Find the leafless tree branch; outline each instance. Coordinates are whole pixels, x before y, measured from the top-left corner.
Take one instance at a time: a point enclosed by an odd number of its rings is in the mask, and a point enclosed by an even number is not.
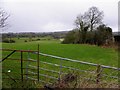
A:
[[[6,22],[10,15],[5,12],[1,7],[0,10],[0,28],[8,27],[7,26],[8,24]]]

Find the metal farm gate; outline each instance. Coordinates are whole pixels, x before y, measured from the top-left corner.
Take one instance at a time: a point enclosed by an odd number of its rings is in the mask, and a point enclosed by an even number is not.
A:
[[[7,49],[1,49],[2,51],[2,61],[1,59],[0,63],[2,63],[2,82],[3,82],[2,84],[3,88],[16,88],[20,87],[18,88],[27,87],[25,86],[30,77],[34,75],[34,79],[35,77],[38,82],[39,80],[39,44],[38,46],[38,50],[34,51],[36,50],[23,50]],[[28,67],[28,63],[29,64],[31,63],[35,63],[33,64],[37,66],[37,67],[38,68],[34,69]],[[38,53],[32,58],[30,58],[30,54],[33,54],[33,52]],[[33,71],[37,73],[36,75],[28,73],[32,70],[35,70]]]
[[[70,58],[65,58],[57,56],[46,54],[39,52],[39,44],[38,46],[38,50],[21,50],[5,49],[1,49],[3,53],[2,55],[3,55],[1,62],[2,62],[2,72],[3,84],[3,88],[7,86],[6,85],[10,84],[9,87],[17,87],[15,88],[22,87],[26,87],[30,88],[31,86],[33,89],[34,85],[38,85],[39,88],[39,84],[43,86],[41,87],[48,85],[52,85],[58,82],[60,83],[63,79],[70,79],[73,74],[76,74],[77,76],[77,81],[79,77],[79,79],[82,80],[84,79],[85,81],[89,82],[89,81],[93,83],[98,84],[101,82],[111,82],[118,83],[119,79],[119,76],[120,68],[102,65],[86,62],[78,60],[68,59]],[[6,84],[6,81],[7,82],[9,83]],[[72,81],[74,81],[73,78]],[[31,85],[34,84],[33,86]],[[70,80],[66,80],[68,81]],[[5,83],[5,86],[4,84]]]

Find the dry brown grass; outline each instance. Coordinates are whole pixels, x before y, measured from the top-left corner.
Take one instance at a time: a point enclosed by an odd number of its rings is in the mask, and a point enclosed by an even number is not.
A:
[[[68,74],[63,77],[62,78],[60,81],[58,81],[51,86],[49,87],[54,88],[116,88],[116,90],[119,86],[117,82],[115,81],[108,81],[110,82],[106,81],[102,81],[97,84],[96,81],[92,81],[88,76],[89,79],[84,78],[80,78],[78,75],[72,74]]]

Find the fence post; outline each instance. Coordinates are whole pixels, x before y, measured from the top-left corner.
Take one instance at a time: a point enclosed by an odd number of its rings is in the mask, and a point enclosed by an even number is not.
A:
[[[37,56],[38,55],[37,63],[37,67],[38,73],[37,71],[38,74],[38,78],[37,76],[39,82],[39,43],[38,45],[38,52]]]
[[[27,60],[26,71],[26,80],[28,80],[28,68],[29,64],[30,54],[28,50],[28,58],[27,56],[28,60],[27,58],[28,62]]]
[[[58,81],[60,82],[61,80],[62,68],[62,59],[60,59],[60,68]]]
[[[23,52],[21,50],[21,80],[23,83]]]
[[[96,78],[96,84],[99,84],[101,76],[102,69],[101,65],[97,65],[96,75],[97,73]]]

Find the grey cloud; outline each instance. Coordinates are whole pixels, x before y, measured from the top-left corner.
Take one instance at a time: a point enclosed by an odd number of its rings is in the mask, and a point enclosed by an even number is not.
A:
[[[86,0],[86,2],[77,0],[76,1],[74,0],[70,2],[35,2],[31,0],[33,2],[24,2],[27,0],[20,2],[5,2],[3,5],[6,11],[10,12],[11,16],[8,21],[11,25],[11,29],[10,27],[7,31],[11,32],[15,32],[22,31],[20,32],[31,31],[39,32],[54,31],[61,30],[61,29],[65,30],[69,30],[75,27],[74,25],[74,21],[79,13],[83,13],[88,10],[89,7],[94,6],[98,7],[99,9],[104,11],[105,16],[104,18],[104,22],[109,26],[116,29],[117,27],[117,19],[118,19],[116,14],[117,12],[116,7],[117,9],[117,3],[111,0],[111,2],[104,2],[106,1],[98,2],[88,2],[88,4]],[[8,0],[4,0],[6,1]],[[50,30],[47,30],[48,29]]]

